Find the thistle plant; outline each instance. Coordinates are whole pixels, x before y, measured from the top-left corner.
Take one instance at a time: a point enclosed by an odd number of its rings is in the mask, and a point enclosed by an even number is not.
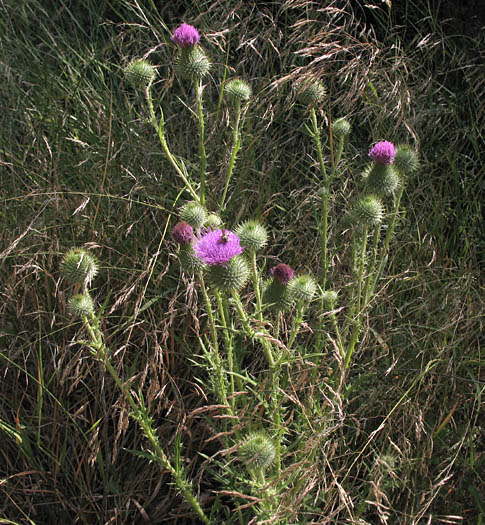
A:
[[[283,494],[289,485],[297,491],[301,484],[298,473],[310,462],[319,461],[319,451],[315,446],[308,455],[303,449],[293,448],[288,435],[307,425],[317,434],[323,432],[324,422],[332,417],[330,405],[311,398],[294,405],[289,391],[295,374],[302,362],[312,367],[312,378],[322,374],[322,364],[331,369],[327,383],[334,398],[340,400],[352,361],[361,340],[363,319],[373,299],[386,263],[392,237],[399,218],[400,204],[406,177],[417,169],[417,158],[413,149],[405,145],[396,147],[388,140],[377,142],[368,153],[371,162],[362,180],[355,177],[357,197],[352,199],[345,229],[352,239],[351,286],[337,287],[345,281],[337,275],[328,276],[339,246],[330,230],[331,208],[346,173],[340,168],[351,134],[351,125],[347,118],[337,118],[326,131],[319,112],[328,101],[324,83],[312,77],[295,85],[297,101],[307,108],[301,115],[315,150],[320,203],[317,218],[319,264],[309,268],[302,253],[302,260],[269,263],[272,232],[260,219],[248,218],[236,225],[226,198],[238,157],[243,147],[244,113],[253,96],[250,85],[238,78],[227,81],[222,89],[229,104],[228,111],[231,117],[232,139],[221,199],[207,199],[216,193],[207,187],[208,160],[205,131],[208,119],[203,106],[203,83],[211,67],[210,59],[200,45],[200,34],[193,26],[183,24],[173,32],[172,40],[179,50],[174,60],[176,73],[183,82],[192,82],[195,94],[199,149],[198,181],[187,173],[187,163],[171,152],[165,131],[163,109],[154,107],[151,89],[156,77],[155,69],[145,60],[132,61],[125,72],[130,84],[143,91],[151,124],[156,131],[164,154],[183,183],[183,188],[190,198],[181,207],[172,235],[183,271],[193,278],[204,312],[204,327],[197,335],[199,354],[193,358],[206,371],[208,379],[198,378],[221,407],[224,419],[219,431],[227,451],[233,451],[241,470],[221,466],[229,478],[235,507],[239,507],[238,491],[258,491],[259,502],[243,513],[240,508],[236,514],[241,525],[255,519],[272,518],[274,523],[288,523],[289,516],[281,513]],[[96,272],[85,252],[72,252],[61,265],[63,274],[75,282],[84,284],[83,292],[69,300],[70,310],[82,320],[90,338],[86,343],[94,357],[104,365],[130,405],[132,413],[150,443],[152,456],[169,471],[183,496],[204,523],[210,523],[180,466],[173,464],[160,444],[141,396],[136,399],[112,366],[88,287]],[[258,370],[248,365],[252,352],[260,353],[265,362]],[[314,425],[308,424],[308,410],[315,417]],[[244,428],[238,414],[245,414]]]

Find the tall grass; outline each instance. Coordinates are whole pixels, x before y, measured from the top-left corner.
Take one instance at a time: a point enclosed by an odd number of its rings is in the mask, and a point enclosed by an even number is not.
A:
[[[175,262],[167,234],[181,201],[179,181],[159,149],[143,107],[122,79],[121,69],[134,57],[146,56],[159,67],[160,79],[154,86],[155,102],[163,104],[172,149],[197,160],[196,120],[188,107],[189,91],[173,75],[169,35],[181,20],[198,25],[214,65],[214,79],[230,73],[250,78],[256,98],[246,122],[244,145],[227,197],[227,218],[262,217],[275,234],[267,255],[276,262],[282,257],[302,271],[318,267],[319,254],[315,215],[319,203],[316,154],[293,98],[289,81],[314,73],[327,83],[331,102],[319,116],[329,122],[346,115],[354,126],[348,166],[358,171],[365,162],[359,157],[371,141],[391,136],[418,144],[422,168],[408,184],[403,199],[405,209],[378,294],[364,323],[365,351],[357,351],[349,380],[323,435],[295,434],[294,448],[320,446],[326,464],[310,465],[302,486],[315,496],[313,502],[304,501],[298,523],[480,523],[483,518],[483,360],[480,347],[482,296],[480,275],[483,129],[483,34],[474,18],[458,34],[440,2],[405,2],[406,6],[355,8],[344,2],[198,2],[191,5],[130,1],[73,3],[32,1],[0,2],[0,103],[0,198],[1,365],[0,432],[2,438],[0,478],[0,520],[21,523],[194,523],[165,470],[138,456],[145,444],[120,393],[81,349],[82,329],[67,313],[66,302],[71,292],[59,278],[59,258],[69,247],[81,245],[95,253],[104,265],[94,293],[102,300],[105,338],[118,373],[143,393],[165,449],[173,456],[182,443],[182,460],[203,505],[226,523],[235,518],[223,472],[222,440],[211,422],[220,410],[194,377],[197,336],[205,325],[194,285]],[[223,192],[227,145],[231,142],[227,110],[220,103],[216,80],[206,86],[209,158],[208,183],[219,195]],[[342,236],[341,251],[332,258],[333,275],[347,275],[348,242]],[[301,372],[293,394],[304,388],[327,395],[325,373],[312,383]],[[331,213],[341,215],[353,195],[352,185],[345,182]],[[288,508],[302,505],[302,491],[288,490]],[[343,232],[331,223],[329,235],[338,240]],[[256,356],[251,366],[256,370],[263,366]]]

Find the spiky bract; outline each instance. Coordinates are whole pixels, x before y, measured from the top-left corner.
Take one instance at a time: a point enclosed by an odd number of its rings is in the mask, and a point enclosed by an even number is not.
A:
[[[255,252],[260,250],[266,246],[268,239],[268,234],[264,226],[256,220],[248,220],[237,227],[235,231],[240,238],[241,244],[244,248],[251,252]]]
[[[273,464],[276,454],[276,448],[272,440],[263,432],[252,432],[240,444],[237,449],[239,458],[246,466],[248,469],[265,470]]]
[[[249,276],[249,267],[244,257],[236,256],[231,259],[224,265],[209,265],[207,268],[207,276],[210,283],[216,288],[222,291],[229,292],[240,289],[247,283]]]
[[[295,277],[289,282],[288,287],[289,294],[293,297],[295,301],[300,302],[309,302],[314,296],[316,292],[317,287],[314,279],[312,276],[304,274],[299,276]]]
[[[365,183],[369,192],[384,196],[389,195],[395,192],[399,186],[400,182],[399,176],[393,166],[384,164],[374,164],[368,172],[365,178]]]
[[[248,83],[240,79],[231,80],[225,85],[224,92],[228,99],[232,102],[246,102],[250,98],[252,94],[252,90]]]
[[[206,220],[207,216],[207,212],[205,208],[199,203],[195,201],[191,201],[186,203],[182,208],[180,212],[180,216],[181,220],[187,223],[191,226],[196,229],[200,229],[204,224]]]
[[[286,285],[280,283],[274,279],[270,279],[265,284],[263,288],[263,303],[266,305],[270,305],[271,308],[278,311],[290,311],[296,301]]]
[[[332,310],[335,308],[337,301],[338,297],[338,293],[332,290],[328,290],[323,292],[321,297],[323,304],[324,308],[328,310]]]
[[[68,302],[69,309],[74,316],[82,318],[91,316],[94,312],[94,303],[92,299],[88,293],[84,293],[82,294],[78,294],[70,298]]]
[[[326,89],[323,83],[316,79],[306,79],[297,85],[297,98],[299,102],[305,105],[309,106],[313,106],[323,101],[326,95]]]
[[[222,220],[217,214],[213,213],[212,213],[207,216],[203,226],[206,228],[211,229],[219,229],[222,224]]]
[[[339,139],[342,138],[346,137],[350,133],[351,127],[350,123],[344,118],[340,118],[333,122],[332,126],[332,130],[333,136]]]
[[[403,176],[409,175],[413,173],[418,167],[419,163],[417,154],[415,150],[411,147],[407,145],[401,145],[397,147],[397,148],[393,163],[393,167]]]
[[[156,77],[156,69],[148,60],[140,59],[132,62],[125,68],[125,75],[130,84],[135,88],[139,88],[144,89],[152,83]]]
[[[198,46],[189,47],[183,48],[176,64],[176,73],[182,78],[187,80],[198,81],[202,79],[209,71],[211,65],[209,60],[203,50]]]
[[[74,284],[78,283],[88,286],[91,282],[98,272],[98,265],[95,257],[85,250],[80,248],[73,248],[65,254],[60,266],[61,273],[70,283]]]
[[[356,223],[360,225],[365,225],[371,227],[376,225],[383,221],[382,220],[384,215],[384,207],[379,198],[373,195],[365,195],[355,202],[352,211],[352,215]]]
[[[191,245],[181,245],[180,250],[178,254],[180,263],[184,271],[191,274],[196,272],[202,271],[206,268],[206,264],[196,255]]]

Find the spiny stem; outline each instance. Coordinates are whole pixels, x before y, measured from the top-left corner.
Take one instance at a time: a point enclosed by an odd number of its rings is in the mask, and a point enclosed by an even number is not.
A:
[[[236,160],[237,154],[241,146],[241,138],[239,129],[241,116],[241,108],[240,101],[236,101],[236,118],[235,123],[233,129],[233,138],[232,149],[227,171],[226,176],[225,184],[219,207],[218,213],[220,214],[224,208],[224,204],[226,197],[230,180],[231,179]]]
[[[160,120],[158,121],[155,114],[151,91],[151,87],[149,84],[145,91],[145,96],[148,106],[150,117],[150,122],[158,134],[159,140],[163,150],[167,158],[183,182],[187,190],[191,195],[195,201],[200,202],[200,199],[174,157],[173,156],[168,146],[165,135],[164,120],[163,110],[160,108]]]
[[[195,85],[197,104],[197,112],[199,127],[199,144],[200,166],[200,200],[201,204],[205,205],[206,170],[207,168],[207,157],[205,147],[205,126],[203,110],[203,91],[202,80],[200,79]]]
[[[254,290],[256,299],[256,316],[259,321],[263,321],[262,310],[261,289],[260,291],[259,277],[256,260],[256,255],[255,251],[252,251],[250,256],[251,262],[251,269],[253,285]]]

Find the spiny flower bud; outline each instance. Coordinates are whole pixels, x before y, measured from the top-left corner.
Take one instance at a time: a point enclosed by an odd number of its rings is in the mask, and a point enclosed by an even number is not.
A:
[[[323,292],[322,296],[321,296],[324,308],[328,310],[332,310],[335,308],[337,301],[338,297],[338,293],[332,290],[328,290],[324,292]]]
[[[252,93],[251,87],[244,81],[240,79],[229,80],[225,86],[224,91],[225,94],[231,102],[246,102],[251,97]]]
[[[393,167],[403,176],[409,175],[413,173],[418,167],[418,157],[416,151],[411,147],[407,145],[398,146],[394,159],[393,163]]]
[[[312,276],[308,275],[303,275],[292,278],[288,285],[288,289],[291,296],[298,302],[307,302],[311,301],[316,291],[316,285],[315,281]]]
[[[365,181],[366,186],[369,191],[384,196],[394,193],[399,186],[400,180],[398,175],[393,166],[384,164],[374,164],[368,172]]]
[[[191,274],[199,272],[204,270],[206,266],[205,262],[196,255],[191,244],[180,245],[180,250],[178,254],[180,264],[185,272]]]
[[[267,244],[268,236],[266,229],[257,221],[253,220],[249,220],[236,227],[236,234],[240,237],[241,245],[250,252],[255,252],[261,250]]]
[[[172,231],[172,235],[175,241],[179,244],[183,244],[185,245],[190,244],[194,236],[192,226],[186,222],[181,221],[175,225]]]
[[[340,118],[333,122],[332,126],[332,130],[333,136],[339,139],[346,137],[350,133],[351,127],[350,123],[344,118]]]
[[[180,214],[181,220],[187,223],[191,226],[196,229],[200,229],[204,224],[206,220],[207,216],[207,211],[202,205],[195,201],[191,201],[186,203],[182,208]]]
[[[209,71],[211,65],[209,60],[202,49],[198,46],[194,46],[192,47],[188,47],[182,48],[182,51],[177,61],[176,68],[177,74],[183,79],[195,81],[201,80]]]
[[[276,266],[272,268],[271,273],[273,276],[274,280],[280,284],[285,285],[292,279],[294,275],[294,271],[288,264],[281,263]]]
[[[267,469],[273,464],[276,454],[276,448],[272,440],[263,432],[255,432],[248,435],[237,448],[239,459],[245,464],[248,469],[263,470]]]
[[[289,311],[293,306],[295,301],[286,284],[282,284],[274,278],[265,282],[263,288],[263,303],[270,306],[273,309],[277,311]]]
[[[353,206],[352,215],[355,221],[356,222],[361,225],[374,226],[382,222],[384,214],[384,209],[383,205],[379,199],[373,195],[366,195],[358,200]]]
[[[200,36],[196,28],[188,24],[183,23],[175,30],[171,38],[171,40],[182,48],[191,47],[197,44],[200,40]]]
[[[321,102],[325,98],[326,94],[326,89],[323,83],[316,79],[307,79],[298,84],[297,89],[297,100],[303,104],[310,106],[313,106]]]
[[[91,282],[98,272],[98,266],[95,257],[85,250],[80,248],[73,248],[66,253],[61,263],[60,269],[62,274],[70,283],[75,284],[79,283],[88,286]]]
[[[207,217],[204,223],[204,227],[210,229],[214,230],[215,229],[219,229],[222,224],[222,220],[217,214],[213,213],[212,213],[207,216]]]
[[[373,146],[369,152],[369,156],[376,164],[383,165],[387,165],[391,164],[394,158],[395,154],[395,148],[392,142],[386,141],[380,141]]]
[[[126,67],[125,71],[125,75],[130,84],[135,88],[140,88],[144,89],[152,83],[156,77],[156,70],[154,66],[148,61],[144,59],[140,59],[132,62]]]
[[[247,283],[249,276],[249,267],[244,257],[239,256],[235,256],[228,261],[225,265],[220,264],[210,265],[207,268],[207,274],[209,282],[216,288],[222,291],[227,292],[240,289]]]
[[[94,304],[92,299],[88,293],[84,293],[82,294],[78,294],[70,298],[68,302],[69,308],[73,315],[81,318],[85,317],[90,316],[94,313]]]

